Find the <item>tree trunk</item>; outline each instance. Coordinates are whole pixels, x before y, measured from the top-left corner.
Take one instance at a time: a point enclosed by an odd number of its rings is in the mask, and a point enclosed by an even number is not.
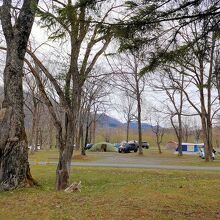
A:
[[[5,116],[1,124],[1,153],[0,157],[1,161],[0,168],[0,189],[6,190],[13,189],[19,187],[30,186],[34,184],[33,180],[30,174],[28,159],[28,151],[27,142],[24,125],[23,101],[22,74],[22,62],[19,58],[17,53],[13,51],[13,46],[8,53],[7,57],[6,66],[4,72],[4,93],[5,95],[3,105],[3,109],[5,112]]]
[[[28,160],[28,149],[26,135],[24,125],[24,119],[23,104],[24,100],[23,95],[23,85],[22,81],[24,60],[27,44],[34,20],[35,13],[33,10],[33,3],[38,4],[38,0],[31,1],[29,0],[24,1],[18,17],[13,26],[11,19],[11,1],[4,0],[1,9],[1,20],[3,32],[5,36],[7,47],[7,52],[6,63],[4,71],[4,95],[3,110],[5,113],[0,123],[0,190],[6,190],[13,189],[18,187],[31,186],[35,183],[34,182],[31,176]]]
[[[73,153],[73,145],[72,141],[70,142],[69,142],[65,145],[63,144],[62,148],[59,148],[59,160],[56,171],[56,190],[58,191],[65,190],[69,185],[69,179],[71,167],[71,161]],[[70,130],[68,136],[72,133],[72,130]]]
[[[84,132],[83,125],[81,125],[80,128],[80,144],[81,154],[83,152],[85,143],[84,142]]]
[[[49,127],[49,138],[48,136],[49,140],[48,141],[49,149],[52,149],[53,143],[53,129],[52,120],[50,116]]]
[[[56,190],[61,191],[59,190],[63,190],[67,188],[69,184],[69,178],[71,166],[71,161],[73,153],[74,143],[74,123],[73,116],[69,114],[66,114],[66,117],[68,117],[68,122],[66,125],[66,132],[65,139],[66,137],[65,145],[58,140],[59,146],[62,144],[62,145],[59,149],[59,160],[56,172]],[[63,132],[59,131],[59,136],[62,137],[62,133]]]
[[[36,113],[36,117],[35,132],[35,137],[34,148],[35,146],[34,151],[35,151],[39,150],[37,149],[37,145],[41,143],[39,142],[40,138],[40,130],[39,126],[40,120],[40,105],[38,104]]]
[[[89,126],[89,122],[87,121],[86,127],[85,140],[84,147],[81,148],[81,155],[86,155],[85,148],[87,146],[88,142]]]
[[[36,118],[37,110],[34,102],[34,108],[32,116],[32,123],[31,132],[30,143],[31,147],[31,151],[34,150],[34,140],[36,132]]]
[[[92,143],[95,143],[96,141],[96,115],[97,115],[95,110],[93,123],[93,127],[92,131],[93,129],[92,135],[93,133],[92,139]]]
[[[178,155],[181,156],[183,155],[182,150],[182,140],[183,136],[182,127],[182,119],[181,114],[178,114],[178,122],[179,126],[178,131]]]
[[[126,142],[128,142],[129,138],[129,133],[130,121],[127,121],[126,134]]]
[[[60,148],[59,155],[59,160],[58,165],[56,171],[56,190],[59,191],[64,190],[68,187],[69,183],[70,167],[71,163],[71,159],[69,155],[68,154],[68,149],[66,148],[65,147],[62,151]]]
[[[142,135],[141,120],[141,99],[139,93],[137,98],[138,106],[138,134],[139,150],[139,155],[142,155],[143,154],[142,143]]]
[[[157,142],[158,150],[160,154],[162,153],[160,144],[161,142],[162,141],[158,139],[160,139],[160,134],[156,134],[157,138]]]
[[[39,128],[39,142],[40,148],[43,148],[43,137],[42,130],[43,129]]]

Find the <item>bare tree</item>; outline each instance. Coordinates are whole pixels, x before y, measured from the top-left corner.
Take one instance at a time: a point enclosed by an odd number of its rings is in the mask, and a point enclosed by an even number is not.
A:
[[[204,21],[202,22],[194,22],[180,32],[181,39],[177,42],[175,49],[180,50],[179,54],[172,55],[172,52],[168,52],[168,62],[162,66],[167,68],[169,76],[176,86],[178,92],[183,94],[188,103],[188,115],[200,115],[203,136],[203,140],[205,145],[205,155],[206,161],[212,160],[212,123],[220,108],[217,104],[218,97],[214,86],[213,79],[215,73],[216,65],[215,61],[216,51],[216,36],[215,32],[206,33],[205,28],[209,25],[209,21]],[[183,75],[185,87],[182,86],[182,81],[178,80]],[[203,37],[199,39],[198,38],[203,32]]]
[[[161,155],[162,151],[161,148],[161,144],[163,140],[164,135],[166,130],[163,125],[164,119],[161,114],[162,113],[159,113],[154,106],[148,113],[148,118],[150,119],[151,129],[154,134],[156,138],[156,142],[158,149],[158,151]],[[150,114],[150,118],[149,116]]]
[[[139,150],[139,154],[142,155],[143,154],[142,143],[142,139],[141,114],[142,110],[141,106],[142,100],[142,96],[144,91],[145,85],[145,76],[140,75],[140,71],[143,66],[144,60],[144,52],[140,51],[135,51],[137,52],[129,51],[131,52],[126,52],[118,56],[117,57],[117,61],[113,58],[111,63],[109,60],[110,67],[111,65],[112,71],[116,77],[114,82],[119,89],[123,91],[126,91],[129,96],[133,98],[136,101],[137,111],[138,133]]]
[[[84,149],[88,143],[89,135],[89,130],[91,126],[93,121],[92,114],[96,114],[97,110],[101,110],[101,106],[102,107],[106,104],[104,99],[109,93],[109,88],[110,88],[107,84],[109,77],[108,75],[105,75],[101,77],[97,77],[91,76],[89,77],[84,85],[84,90],[83,90],[81,107],[80,112],[81,110],[81,126],[85,128],[85,137],[83,143],[81,143],[81,154],[85,156],[85,152]],[[92,75],[97,75],[98,70],[94,70]],[[95,112],[92,112],[94,108]],[[97,118],[95,118],[96,122]]]
[[[31,151],[37,151],[37,147],[39,139],[39,131],[40,113],[40,106],[41,102],[38,89],[35,81],[33,77],[33,76],[28,73],[25,74],[25,81],[24,81],[27,86],[27,95],[26,99],[24,103],[26,108],[28,109],[32,116],[31,131],[30,139],[29,140],[29,144],[31,147]],[[36,67],[36,71],[38,71],[37,69]]]
[[[215,66],[214,59],[215,55],[216,39],[214,33],[207,34],[203,39],[198,41],[193,45],[190,46],[190,52],[183,56],[182,55],[182,60],[178,60],[180,61],[179,65],[181,65],[184,70],[183,74],[187,76],[187,80],[191,82],[197,87],[200,101],[199,106],[196,105],[191,94],[187,90],[183,90],[185,97],[186,95],[187,100],[194,109],[200,116],[201,120],[203,136],[205,147],[205,155],[206,161],[212,160],[212,122],[214,117],[218,111],[219,107],[216,108],[215,105],[217,97],[213,91],[213,78]],[[192,34],[195,39],[200,31],[199,24],[195,24],[191,26],[191,33],[186,29],[182,36],[186,43],[192,40]],[[205,67],[208,66],[208,69]]]
[[[201,124],[200,126],[198,122],[194,117],[193,123],[191,124],[193,124],[192,128],[194,136],[195,142],[198,143],[200,139],[202,131],[201,126]]]
[[[133,119],[135,119],[134,115],[135,109],[134,111],[135,103],[135,99],[130,96],[127,90],[122,93],[121,103],[123,103],[118,107],[122,110],[123,116],[124,120],[125,118],[126,124],[126,140],[128,143],[129,139],[130,123],[131,123]]]
[[[170,119],[171,124],[175,132],[178,142],[178,155],[182,157],[182,149],[183,131],[182,116],[184,113],[184,95],[183,91],[186,87],[188,85],[185,85],[184,80],[184,75],[179,75],[172,71],[169,66],[167,66],[162,69],[161,70],[162,74],[157,74],[157,77],[153,76],[152,75],[153,79],[150,84],[153,88],[154,91],[159,91],[160,93],[164,92],[166,97],[168,97],[163,101],[161,110],[158,109],[156,110],[168,116]],[[177,84],[174,79],[174,77],[178,82]]]
[[[123,117],[126,122],[126,134],[125,139],[127,143],[129,141],[130,123],[136,118],[135,115],[135,110],[136,112],[135,105],[135,99],[130,96],[128,92],[128,91],[124,90],[126,91],[122,91],[120,98],[120,104],[118,104],[116,110],[120,113],[121,113]]]
[[[183,140],[184,142],[188,142],[188,140],[192,132],[192,128],[191,123],[192,118],[190,117],[183,117],[182,124],[183,136]]]

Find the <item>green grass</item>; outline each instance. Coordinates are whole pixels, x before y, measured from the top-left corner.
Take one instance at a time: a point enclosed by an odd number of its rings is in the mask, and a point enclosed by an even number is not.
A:
[[[47,149],[39,150],[35,152],[30,153],[29,156],[29,160],[32,161],[37,162],[41,161],[48,162],[54,162],[58,161],[59,153],[58,154],[58,149],[54,148],[52,149]],[[74,161],[94,161],[100,158],[100,156],[93,154],[88,155],[84,156],[81,156],[79,151],[75,151],[77,152],[74,152],[73,157]]]
[[[73,168],[71,178],[71,182],[76,181],[82,181],[82,193],[67,193],[54,191],[55,171],[56,167],[48,165],[35,165],[31,167],[33,176],[37,179],[41,186],[33,188],[20,189],[10,192],[6,192],[0,193],[0,219],[6,220],[10,219],[17,220],[56,219],[95,220],[127,220],[166,219],[219,219],[220,215],[220,193],[219,189],[220,177],[220,172],[188,171],[146,170],[142,169],[91,168]]]
[[[215,159],[214,161],[206,162],[205,161],[205,160],[200,158],[197,154],[189,155],[191,154],[184,154],[181,157],[169,150],[164,150],[163,149],[162,154],[159,154],[155,147],[154,149],[144,150],[144,157],[148,158],[149,156],[151,159],[155,159],[162,162],[161,163],[161,164],[166,165],[188,166],[204,166],[219,167],[220,165],[220,154],[217,154]]]

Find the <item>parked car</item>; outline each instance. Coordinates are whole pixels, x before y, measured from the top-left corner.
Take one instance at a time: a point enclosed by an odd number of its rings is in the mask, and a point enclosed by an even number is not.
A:
[[[144,148],[149,149],[149,145],[150,146],[148,142],[144,141],[142,143],[142,148]]]
[[[118,152],[121,153],[128,153],[132,151],[137,152],[138,148],[137,144],[135,143],[126,143],[122,144],[118,149]]]
[[[205,155],[204,148],[200,148],[199,153],[199,157],[202,157],[200,158],[205,159]],[[216,152],[214,148],[212,151],[212,159],[215,160],[215,154]]]
[[[83,149],[88,150],[89,150],[93,145],[94,144],[87,144],[85,148]]]
[[[31,151],[36,150],[40,150],[41,148],[40,144],[37,144],[36,148],[34,144],[32,144],[28,146],[28,149],[33,150]]]

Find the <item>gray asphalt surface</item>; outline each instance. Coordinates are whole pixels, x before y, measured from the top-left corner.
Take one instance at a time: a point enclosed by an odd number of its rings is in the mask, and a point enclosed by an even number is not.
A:
[[[179,162],[179,158],[173,158],[159,157],[161,158],[155,157],[139,157],[135,154],[123,154],[107,152],[103,153],[102,152],[98,153],[97,152],[95,153],[91,152],[88,154],[93,155],[93,154],[98,158],[94,161],[84,161],[86,162],[72,161],[71,166],[94,167],[102,167],[125,168],[133,168],[156,169],[179,170],[193,170],[216,171],[220,171],[220,166],[202,166],[176,165],[174,164],[170,165],[170,162]],[[54,162],[49,162],[39,161],[41,162],[30,161],[31,164],[35,164],[46,165],[46,164],[57,165],[57,159],[55,159]],[[182,157],[181,162],[183,162],[186,160]],[[195,158],[195,156],[192,160],[192,162]]]
[[[220,167],[207,167],[189,166],[183,166],[169,165],[165,165],[147,164],[142,164],[124,163],[112,163],[94,162],[73,162],[72,161],[71,166],[90,167],[103,167],[122,168],[137,168],[154,169],[158,169],[177,170],[195,170],[214,171],[220,171]],[[30,161],[30,164],[37,164],[44,165],[48,164],[53,165],[57,165],[57,162],[36,162]]]

